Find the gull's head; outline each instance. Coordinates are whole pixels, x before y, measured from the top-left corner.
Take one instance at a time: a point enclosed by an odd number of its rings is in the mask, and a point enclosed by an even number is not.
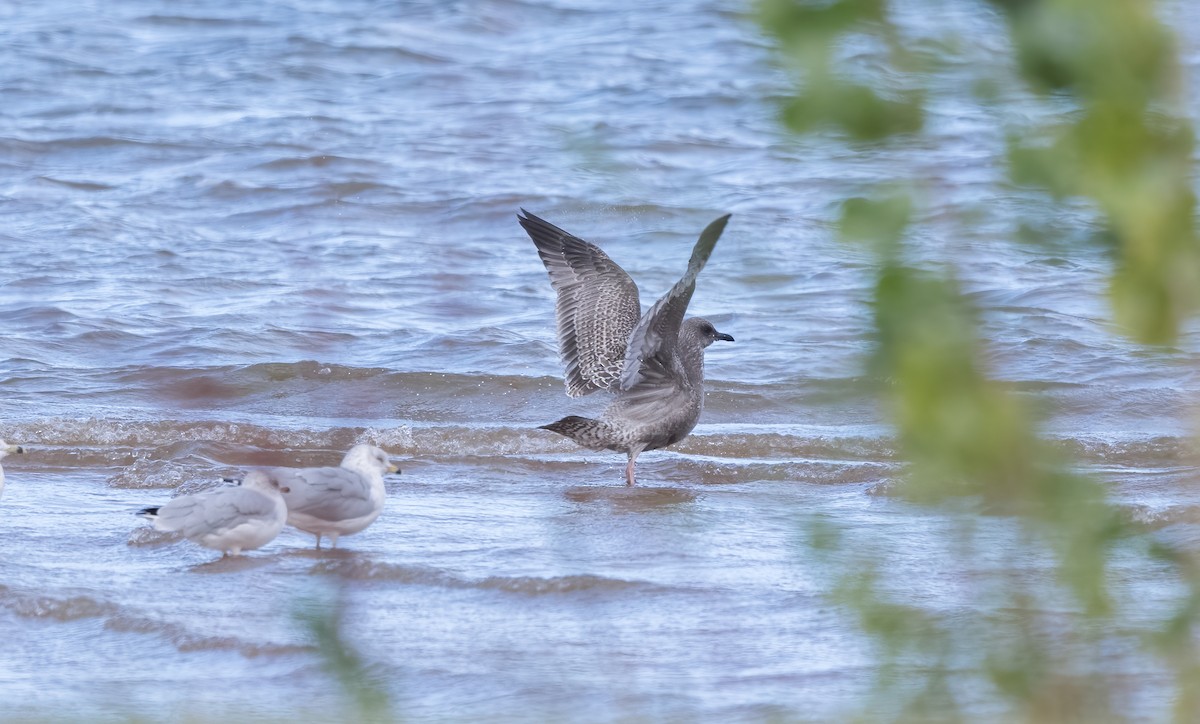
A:
[[[264,470],[252,470],[241,479],[238,484],[243,487],[267,491],[276,490],[282,493],[290,493],[290,488],[280,485],[279,481]]]
[[[382,473],[399,473],[398,467],[390,461],[388,454],[380,448],[369,444],[358,444],[351,448],[342,461],[342,467],[363,469]]]
[[[706,319],[696,317],[685,320],[684,324],[684,330],[700,343],[701,347],[707,347],[717,340],[724,341],[733,342],[734,338],[730,335],[717,331],[714,325]]]
[[[19,445],[5,443],[3,440],[0,440],[0,458],[3,458],[9,454],[20,454],[24,453],[23,447]]]

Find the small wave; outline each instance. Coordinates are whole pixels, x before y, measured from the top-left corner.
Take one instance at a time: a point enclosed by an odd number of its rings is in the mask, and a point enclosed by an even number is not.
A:
[[[289,392],[296,394],[328,391],[331,385],[337,385],[340,394],[352,397],[355,383],[363,383],[362,399],[376,399],[381,396],[418,397],[452,402],[465,395],[473,400],[511,395],[517,393],[541,394],[547,390],[560,388],[562,382],[552,377],[534,377],[515,375],[477,375],[434,372],[402,372],[376,367],[358,367],[312,360],[284,363],[258,363],[241,366],[189,367],[143,366],[121,368],[109,373],[123,389],[142,389],[170,400],[185,399],[239,399],[258,394],[271,398],[278,397],[280,383],[298,383]],[[342,338],[325,341],[347,341]]]
[[[253,168],[274,171],[291,172],[313,168],[318,169],[336,168],[351,171],[361,170],[368,171],[387,169],[384,165],[369,159],[339,156],[330,154],[308,154],[283,157],[260,163]],[[385,188],[385,184],[377,183],[363,183],[364,188]]]
[[[1179,505],[1162,508],[1157,508],[1143,504],[1123,504],[1116,507],[1125,521],[1137,527],[1152,531],[1158,530],[1179,524],[1193,525],[1200,524],[1200,506],[1186,505]]]
[[[196,477],[191,468],[173,460],[155,459],[157,460],[138,459],[109,478],[108,483],[112,487],[130,489],[153,488],[178,488]]]
[[[464,580],[445,572],[427,567],[380,563],[375,561],[360,558],[324,560],[312,567],[312,573],[336,575],[345,579],[362,581],[379,580],[411,584],[450,587],[464,587]]]
[[[616,511],[644,511],[657,508],[687,504],[696,500],[698,493],[692,489],[640,485],[631,487],[621,486],[576,486],[565,491],[563,496],[572,502],[590,504],[601,502],[611,505]]]
[[[104,625],[107,629],[123,632],[155,635],[164,638],[182,652],[201,651],[231,651],[239,653],[247,658],[286,655],[310,652],[315,650],[313,646],[292,644],[258,643],[250,642],[231,636],[217,636],[197,634],[179,624],[158,620],[143,616],[119,612],[106,618]]]
[[[1150,466],[1168,464],[1194,464],[1200,454],[1196,440],[1190,437],[1168,436],[1157,436],[1152,438],[1128,441],[1116,441],[1089,439],[1057,439],[1056,444],[1073,459],[1087,463],[1138,466]]]
[[[614,592],[638,589],[644,590],[655,586],[644,582],[621,580],[586,574],[545,577],[501,577],[495,576],[484,579],[475,584],[479,588],[529,595],[566,594],[580,591],[593,592]]]
[[[354,425],[288,427],[252,422],[166,419],[162,420],[56,417],[21,423],[0,423],[0,438],[24,444],[28,453],[15,464],[28,467],[125,467],[109,481],[117,487],[152,488],[175,486],[198,476],[208,478],[235,472],[228,469],[262,465],[313,466],[336,464],[339,454],[361,441],[378,445],[393,455],[458,460],[474,458],[538,458],[587,455],[571,442],[538,428],[539,419],[517,423]],[[748,471],[766,480],[808,478],[866,482],[890,475],[904,461],[892,438],[882,429],[879,434],[830,435],[821,428],[770,424],[753,426],[705,425],[668,451],[684,456],[684,474],[703,473],[717,480],[728,473],[730,482],[743,481]],[[1137,440],[1060,439],[1053,442],[1083,468],[1175,468],[1196,465],[1197,442],[1188,436],[1158,436]],[[322,368],[335,377],[343,370],[318,367],[301,373],[295,367],[263,365],[254,374],[309,374],[322,377]],[[450,387],[467,396],[480,382],[466,377],[452,381],[438,379],[433,385],[452,398]],[[419,398],[424,392],[418,388],[411,393]],[[385,381],[394,373],[382,373]]]
[[[191,28],[206,27],[222,27],[226,26],[242,28],[249,26],[268,26],[267,22],[252,17],[240,16],[235,19],[214,17],[186,16],[152,14],[136,18],[135,21],[158,26]]]
[[[102,135],[91,135],[87,136],[68,136],[36,141],[27,141],[22,144],[28,148],[45,149],[49,152],[60,151],[66,149],[91,150],[126,147],[133,148],[148,148],[161,152],[167,149],[182,149],[192,147],[186,142],[170,142],[159,139],[142,139],[130,136]]]
[[[398,62],[415,61],[419,63],[444,64],[451,62],[451,57],[443,53],[446,48],[422,50],[391,45],[387,46],[372,46],[350,43],[338,43],[323,39],[297,35],[292,37],[292,41],[305,55],[315,58],[333,54],[340,58],[347,58],[384,64]],[[429,41],[427,36],[413,36],[410,42]],[[314,64],[309,66],[315,70],[323,69],[321,65]],[[442,36],[443,43],[449,40]]]
[[[549,577],[523,576],[492,576],[482,579],[470,579],[438,569],[425,566],[382,563],[360,558],[345,558],[336,560],[323,560],[312,568],[313,573],[336,575],[350,580],[383,581],[448,588],[487,590],[533,596],[588,592],[601,593],[631,590],[650,590],[663,587],[645,582],[616,579],[588,574],[579,574]]]
[[[41,176],[39,179],[52,183],[64,186],[72,189],[84,191],[109,191],[118,188],[113,185],[90,181],[79,181],[56,178],[49,176]]]
[[[672,448],[680,452],[727,458],[805,458],[874,461],[893,460],[897,458],[893,442],[887,438],[851,436],[803,436],[777,432],[763,432],[711,434],[693,434]]]
[[[290,466],[303,467],[336,465],[345,451],[361,441],[377,445],[398,456],[414,450],[410,428],[337,427],[323,430],[305,429],[288,430],[238,423],[192,422],[169,420],[155,422],[95,419],[55,418],[28,425],[0,426],[0,438],[22,443],[26,451],[13,467],[45,470],[104,469],[109,486],[125,489],[175,489],[183,493],[198,492],[253,466]]]
[[[313,647],[305,645],[252,642],[230,636],[213,636],[196,633],[177,623],[159,620],[114,604],[83,596],[60,598],[38,594],[21,593],[0,584],[0,605],[21,617],[62,622],[69,622],[87,619],[103,619],[104,627],[115,631],[156,635],[167,640],[181,651],[202,651],[209,650],[234,651],[248,657],[294,654],[313,651]]]
[[[411,427],[403,426],[394,428],[350,427],[283,429],[248,423],[166,420],[151,421],[56,417],[22,425],[0,425],[0,437],[28,445],[31,457],[43,453],[49,455],[51,451],[37,448],[103,447],[108,448],[175,448],[165,451],[168,455],[181,456],[193,452],[188,443],[222,443],[233,446],[265,449],[344,450],[359,442],[370,442],[393,451],[411,449],[413,442]]]
[[[126,544],[131,547],[155,547],[184,540],[181,533],[160,531],[149,525],[139,525],[131,530],[127,538]]]
[[[117,610],[116,606],[95,600],[85,596],[77,596],[60,599],[43,595],[21,594],[0,584],[0,605],[22,617],[40,619],[47,619],[65,622],[113,615]]]

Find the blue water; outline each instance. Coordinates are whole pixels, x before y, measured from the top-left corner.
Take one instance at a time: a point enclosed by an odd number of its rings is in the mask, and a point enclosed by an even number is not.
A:
[[[957,513],[919,509],[882,494],[900,470],[886,416],[863,384],[871,342],[872,254],[835,236],[839,202],[884,181],[916,180],[923,203],[911,237],[915,256],[955,263],[980,316],[991,369],[1046,412],[1045,431],[1105,485],[1124,514],[1176,542],[1200,542],[1193,431],[1200,345],[1193,327],[1176,349],[1142,350],[1111,328],[1105,292],[1110,260],[1084,243],[1100,226],[1085,203],[1062,208],[1005,181],[1005,130],[1070,108],[1035,100],[1013,81],[1002,19],[986,3],[900,2],[895,16],[914,49],[945,48],[950,62],[930,73],[929,124],[922,138],[866,153],[827,133],[795,138],[778,124],[776,106],[794,88],[742,2],[164,2],[47,2],[0,3],[0,438],[29,448],[4,460],[0,569],[0,719],[331,718],[345,715],[345,695],[313,649],[296,611],[340,600],[344,630],[399,716],[420,720],[836,720],[862,710],[889,717],[888,703],[869,698],[880,660],[852,614],[828,598],[837,575],[867,562],[882,563],[897,597],[965,622],[997,614],[990,588],[1016,574],[1052,587],[1049,556],[1021,550],[1013,520],[969,516],[976,556],[962,557]],[[699,281],[690,307],[738,340],[708,350],[706,412],[690,439],[639,459],[640,491],[621,488],[622,455],[583,451],[535,427],[563,415],[594,413],[605,400],[566,398],[554,338],[553,289],[515,215],[521,206],[602,247],[637,280],[647,305],[678,279],[699,230],[723,212],[734,216]],[[151,531],[130,514],[253,465],[327,465],[364,439],[386,447],[401,467],[380,520],[329,554],[294,530],[240,561],[214,563],[214,553]],[[1166,716],[1162,667],[1122,629],[1105,664],[1135,719]],[[1113,561],[1117,594],[1150,619],[1174,605],[1180,590],[1169,574],[1122,550]],[[1189,3],[1166,3],[1162,13],[1181,36],[1183,110],[1200,118],[1200,15]],[[966,661],[955,684],[970,713],[1004,720],[1006,708]],[[829,561],[808,543],[813,520],[836,522],[848,545]],[[878,48],[848,44],[841,62],[868,75],[879,67]],[[999,81],[1000,103],[985,105],[963,92],[982,70]],[[1047,245],[1013,243],[1022,222],[1046,231]]]

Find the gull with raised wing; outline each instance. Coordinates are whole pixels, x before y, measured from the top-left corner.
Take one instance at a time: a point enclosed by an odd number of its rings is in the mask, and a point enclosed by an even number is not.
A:
[[[186,538],[202,546],[223,552],[223,557],[229,555],[238,556],[242,551],[260,548],[278,536],[287,518],[287,509],[282,494],[286,489],[264,472],[254,471],[247,474],[236,487],[225,487],[195,494],[176,497],[163,506],[146,508],[138,514],[149,519],[157,530],[180,533]]]
[[[717,331],[712,323],[702,318],[684,318],[699,275],[731,215],[719,217],[705,228],[693,249],[685,275],[643,315],[636,285],[626,272],[597,247],[522,209],[518,221],[534,242],[556,292],[557,333],[568,395],[575,397],[603,389],[617,394],[598,420],[572,415],[542,426],[590,449],[625,452],[628,457],[625,473],[626,485],[635,485],[634,463],[641,452],[667,447],[685,438],[695,426],[703,408],[703,352],[715,340],[733,341],[733,336]]]
[[[287,503],[287,523],[316,537],[316,548],[320,548],[322,535],[328,536],[334,549],[340,536],[361,532],[381,514],[385,499],[384,474],[400,472],[383,449],[367,444],[357,444],[349,450],[338,467],[291,468],[281,467],[265,469],[268,475],[289,491],[283,497]]]
[[[24,452],[23,446],[7,444],[2,440],[0,440],[0,459],[2,459],[9,454],[20,454]],[[0,467],[0,494],[4,493],[3,492],[5,480],[3,469],[4,468]]]

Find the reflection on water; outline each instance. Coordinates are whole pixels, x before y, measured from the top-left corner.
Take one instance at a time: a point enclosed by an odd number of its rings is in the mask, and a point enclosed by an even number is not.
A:
[[[1041,553],[963,561],[944,541],[958,522],[952,511],[916,510],[884,494],[899,464],[861,356],[871,347],[870,254],[834,239],[835,201],[897,176],[938,179],[919,252],[958,257],[965,285],[981,312],[994,368],[1016,392],[1044,399],[1048,434],[1103,482],[1126,517],[1171,540],[1195,545],[1200,510],[1191,419],[1200,384],[1195,334],[1177,349],[1146,356],[1104,324],[1107,258],[1071,245],[1095,231],[1088,212],[1043,220],[1051,245],[1013,246],[1017,217],[1039,217],[1039,200],[1005,185],[1003,119],[1032,110],[1012,88],[1001,107],[961,103],[966,68],[995,62],[1005,44],[993,17],[973,6],[936,4],[938,17],[970,38],[935,79],[928,141],[855,163],[832,138],[788,138],[778,129],[775,101],[790,88],[740,2],[319,3],[300,0],[179,6],[154,0],[82,5],[54,0],[0,11],[0,187],[7,221],[0,233],[0,438],[24,442],[28,454],[5,459],[7,486],[0,507],[0,618],[8,667],[0,667],[0,717],[335,718],[344,703],[292,612],[334,580],[342,587],[342,632],[400,713],[415,719],[832,719],[859,706],[874,677],[872,645],[827,596],[831,574],[862,563],[845,550],[817,557],[808,541],[813,520],[836,519],[847,536],[880,542],[890,553],[892,590],[971,621],[996,615],[969,592],[988,576],[1050,576]],[[606,400],[566,398],[554,341],[553,290],[514,214],[523,206],[601,245],[655,299],[678,277],[678,259],[714,214],[734,213],[690,305],[739,341],[707,354],[707,408],[693,436],[638,458],[643,486],[622,486],[623,455],[583,451],[537,426],[567,414],[594,414]],[[383,446],[403,464],[380,520],[335,551],[313,549],[311,537],[288,529],[267,547],[232,560],[146,528],[132,512],[256,465],[332,466],[353,443]],[[1158,664],[1124,648],[1109,662],[1147,713],[1165,715]],[[1116,560],[1117,594],[1157,612],[1173,605],[1160,573]],[[1001,515],[972,518],[983,552],[1014,549],[1015,525]],[[1200,62],[1197,11],[1173,4],[1192,72]],[[901,22],[919,43],[937,37],[919,0],[905,4]],[[994,711],[984,692],[971,692],[982,713]],[[1190,73],[1195,116],[1200,72]]]
[[[650,487],[640,485],[635,487],[617,487],[579,486],[566,489],[562,494],[568,499],[576,503],[589,504],[607,504],[616,512],[627,512],[650,511],[663,506],[670,506],[691,503],[698,497],[698,491],[675,488]]]
[[[256,556],[240,555],[238,556],[222,556],[208,562],[194,565],[187,570],[192,573],[209,574],[217,574],[235,572],[246,572],[269,565],[271,560]]]

